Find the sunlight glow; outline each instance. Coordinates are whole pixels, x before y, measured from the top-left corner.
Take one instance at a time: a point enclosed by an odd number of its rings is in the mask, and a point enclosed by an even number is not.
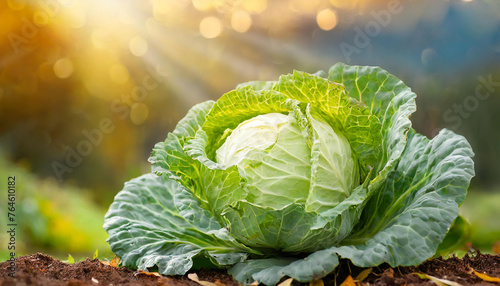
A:
[[[221,33],[223,28],[221,21],[216,17],[212,16],[204,18],[201,22],[199,26],[200,32],[202,36],[209,39],[218,37]]]
[[[14,43],[6,36],[0,40],[5,47],[18,50],[2,60],[2,66],[32,50],[37,50],[26,59],[34,68],[26,70],[26,78],[36,78],[41,83],[60,84],[62,89],[72,84],[67,78],[75,79],[73,89],[87,91],[86,96],[107,100],[120,99],[131,92],[137,86],[142,86],[145,78],[150,85],[152,74],[156,82],[148,93],[152,95],[169,89],[169,96],[174,97],[179,106],[190,106],[207,98],[208,91],[228,90],[228,82],[243,78],[255,78],[266,80],[278,74],[276,69],[262,65],[263,59],[267,56],[286,52],[290,58],[306,57],[298,50],[283,51],[280,45],[309,29],[315,33],[339,28],[341,21],[355,21],[344,15],[344,9],[364,10],[387,7],[387,0],[289,0],[285,1],[251,0],[232,1],[226,0],[154,0],[126,3],[119,0],[60,0],[44,1],[4,0],[0,10],[0,32],[7,34],[11,31],[19,36]],[[206,75],[206,70],[214,70],[226,76],[226,80]],[[141,122],[139,114],[145,114],[140,107],[136,107],[134,123]],[[32,90],[43,92],[44,84],[30,86]],[[151,66],[161,65],[161,72],[151,71]],[[26,84],[20,81],[16,87],[25,90]],[[287,63],[280,59],[279,65]],[[131,109],[132,101],[126,104]],[[424,52],[424,61],[428,58]]]

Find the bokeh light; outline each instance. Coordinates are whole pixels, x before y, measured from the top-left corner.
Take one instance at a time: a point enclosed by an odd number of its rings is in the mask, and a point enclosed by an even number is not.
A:
[[[241,10],[240,10],[233,13],[231,19],[231,25],[234,30],[240,33],[244,33],[249,30],[252,24],[252,19],[249,13],[245,11]]]
[[[59,59],[54,65],[53,69],[56,76],[62,79],[63,79],[67,78],[73,74],[74,70],[73,64],[70,59],[66,58],[62,58],[64,59]]]
[[[205,18],[201,20],[199,27],[201,35],[206,38],[210,39],[218,37],[221,33],[223,28],[221,21],[216,17],[212,16]]]
[[[144,123],[147,119],[149,114],[149,110],[148,106],[143,103],[139,102],[135,102],[131,107],[131,111],[130,116],[132,122],[136,125],[140,125]]]
[[[213,8],[213,0],[193,0],[192,3],[194,7],[198,10],[203,11],[209,10]]]
[[[129,44],[130,50],[132,54],[139,57],[145,55],[148,49],[148,45],[146,41],[141,37],[135,37],[131,39]]]
[[[316,18],[318,26],[323,30],[327,31],[333,29],[337,24],[337,16],[335,12],[333,10],[329,9],[326,9],[319,11]]]
[[[253,13],[262,13],[267,7],[267,0],[254,0],[250,1],[242,1],[241,3],[243,8]]]

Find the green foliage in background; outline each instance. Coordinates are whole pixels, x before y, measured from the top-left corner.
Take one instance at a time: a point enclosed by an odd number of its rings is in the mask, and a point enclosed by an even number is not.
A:
[[[90,256],[97,248],[103,257],[112,255],[106,242],[107,234],[102,228],[103,218],[105,211],[96,205],[85,190],[72,187],[62,187],[54,179],[41,179],[31,174],[23,168],[6,161],[4,156],[0,152],[0,176],[3,186],[7,186],[7,176],[16,176],[16,209],[15,213],[17,225],[16,232],[16,255],[31,254],[39,251],[48,253],[60,258],[66,258],[68,253]],[[0,249],[0,260],[8,259],[10,251],[6,247],[9,237],[3,231],[0,235],[0,245],[5,246]],[[0,217],[2,228],[7,225],[7,207],[7,197],[5,189],[5,195],[1,196],[0,203],[3,211]]]
[[[498,190],[492,192],[486,192],[472,191],[460,209],[460,213],[470,223],[470,241],[473,246],[478,248],[483,252],[492,252],[492,248],[494,244],[500,242],[500,225],[499,221],[500,215],[500,191]]]

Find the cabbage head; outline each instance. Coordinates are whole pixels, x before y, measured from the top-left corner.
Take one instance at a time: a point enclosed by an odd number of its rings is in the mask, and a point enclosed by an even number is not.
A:
[[[417,265],[434,255],[458,215],[458,208],[464,200],[469,183],[474,174],[471,148],[466,139],[448,130],[442,130],[432,141],[411,129],[410,115],[416,110],[415,94],[401,81],[381,68],[336,64],[329,71],[312,74],[297,71],[270,82],[251,82],[239,85],[216,101],[206,101],[193,107],[164,141],[155,145],[150,160],[153,172],[127,182],[115,199],[106,215],[104,227],[109,234],[109,245],[127,267],[145,270],[153,268],[166,275],[183,275],[192,268],[215,267],[226,268],[240,283],[249,284],[255,281],[272,286],[286,275],[304,283],[326,276],[336,268],[340,257],[349,259],[356,265],[363,267],[375,266],[385,262],[392,266]]]

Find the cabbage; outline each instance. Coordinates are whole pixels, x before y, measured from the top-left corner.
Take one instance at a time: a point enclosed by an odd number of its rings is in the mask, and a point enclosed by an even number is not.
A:
[[[193,267],[215,266],[225,268],[241,283],[249,284],[255,281],[273,286],[286,275],[304,283],[326,276],[336,268],[340,257],[349,259],[356,265],[365,267],[388,263],[392,266],[417,265],[439,252],[440,245],[458,215],[458,207],[464,200],[469,183],[474,174],[471,148],[466,139],[448,130],[442,130],[432,141],[411,129],[410,115],[415,111],[415,95],[403,82],[378,67],[364,67],[336,64],[326,73],[310,74],[296,71],[292,74],[281,76],[277,82],[252,82],[240,85],[216,101],[207,101],[194,106],[165,140],[155,145],[150,160],[153,172],[127,182],[106,214],[104,227],[108,233],[111,249],[121,258],[125,266],[144,270],[155,267],[164,275],[183,275]]]

